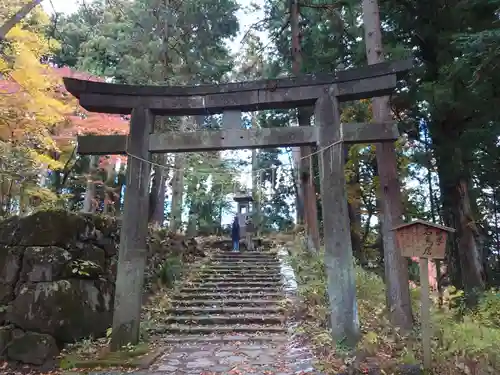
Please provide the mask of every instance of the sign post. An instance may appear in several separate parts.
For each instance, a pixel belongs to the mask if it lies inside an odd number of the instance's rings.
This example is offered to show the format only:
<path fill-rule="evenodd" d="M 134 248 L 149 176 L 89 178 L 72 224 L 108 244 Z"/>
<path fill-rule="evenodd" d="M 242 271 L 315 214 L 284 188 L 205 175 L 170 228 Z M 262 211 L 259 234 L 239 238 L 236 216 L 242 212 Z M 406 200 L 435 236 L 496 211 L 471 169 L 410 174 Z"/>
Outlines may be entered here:
<path fill-rule="evenodd" d="M 455 232 L 455 229 L 431 223 L 421 220 L 417 220 L 410 223 L 406 223 L 395 227 L 391 230 L 395 231 L 397 244 L 401 252 L 403 257 L 419 257 L 421 293 L 421 318 L 422 332 L 423 364 L 425 369 L 431 369 L 431 337 L 430 314 L 429 274 L 428 269 L 429 259 L 445 259 L 446 244 L 448 233 Z"/>

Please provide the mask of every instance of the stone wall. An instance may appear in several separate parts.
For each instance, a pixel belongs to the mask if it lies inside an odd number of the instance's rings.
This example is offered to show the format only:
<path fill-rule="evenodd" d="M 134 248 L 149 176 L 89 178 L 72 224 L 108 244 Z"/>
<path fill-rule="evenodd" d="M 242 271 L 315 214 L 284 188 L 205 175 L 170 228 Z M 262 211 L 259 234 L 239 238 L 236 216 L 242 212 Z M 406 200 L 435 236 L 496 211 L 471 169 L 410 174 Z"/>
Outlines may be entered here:
<path fill-rule="evenodd" d="M 64 345 L 86 337 L 103 337 L 112 323 L 112 317 L 119 236 L 119 224 L 114 218 L 60 211 L 45 211 L 24 218 L 14 217 L 0 223 L 0 356 L 8 359 L 36 365 L 40 365 L 54 357 Z M 184 240 L 163 239 L 157 235 L 149 238 L 150 249 L 145 285 L 151 284 L 150 280 L 166 258 L 170 255 L 172 246 L 176 244 L 182 248 L 189 247 Z"/>
<path fill-rule="evenodd" d="M 114 283 L 118 247 L 119 229 L 116 221 L 110 218 L 70 213 L 63 211 L 46 211 L 23 218 L 14 217 L 0 223 L 0 323 L 0 351 L 3 356 L 13 360 L 40 365 L 57 353 L 63 344 L 91 336 L 98 337 L 104 335 L 112 320 Z"/>

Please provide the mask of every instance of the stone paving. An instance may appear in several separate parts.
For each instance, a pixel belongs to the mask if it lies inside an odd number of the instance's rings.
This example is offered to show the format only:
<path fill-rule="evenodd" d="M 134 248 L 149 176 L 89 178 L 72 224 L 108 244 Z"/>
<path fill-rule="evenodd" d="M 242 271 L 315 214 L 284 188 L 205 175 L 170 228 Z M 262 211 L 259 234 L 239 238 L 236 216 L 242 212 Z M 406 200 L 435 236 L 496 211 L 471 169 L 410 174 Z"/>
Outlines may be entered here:
<path fill-rule="evenodd" d="M 267 253 L 236 253 L 222 252 L 212 258 L 211 263 L 204 267 L 197 280 L 182 287 L 173 299 L 173 305 L 169 315 L 163 318 L 164 326 L 156 328 L 161 332 L 166 349 L 149 369 L 132 372 L 136 375 L 321 375 L 313 368 L 314 357 L 311 351 L 303 345 L 293 333 L 293 321 L 285 319 L 283 299 L 292 297 L 296 288 L 293 271 L 285 264 L 283 254 L 274 255 Z M 98 375 L 116 375 L 121 374 L 116 372 L 100 373 Z"/>
<path fill-rule="evenodd" d="M 131 372 L 132 375 L 325 375 L 314 368 L 315 358 L 310 349 L 293 333 L 296 323 L 292 319 L 286 320 L 282 305 L 276 295 L 278 291 L 293 301 L 297 287 L 292 269 L 286 263 L 286 251 L 280 251 L 277 258 L 256 254 L 236 254 L 222 253 L 212 262 L 213 266 L 207 268 L 198 281 L 180 290 L 180 298 L 175 299 L 171 314 L 165 318 L 165 323 L 163 339 L 166 349 L 148 369 Z M 418 366 L 404 369 L 399 373 L 409 375 L 422 375 Z M 84 373 L 88 375 L 123 375 L 121 371 L 101 371 Z M 386 373 L 375 369 L 362 374 L 381 375 Z M 263 320 L 255 319 L 260 316 Z"/>
<path fill-rule="evenodd" d="M 312 356 L 306 348 L 294 347 L 288 343 L 235 343 L 203 344 L 183 344 L 175 347 L 172 351 L 161 356 L 156 364 L 151 368 L 151 372 L 156 375 L 166 375 L 170 374 L 187 375 L 251 374 L 258 375 L 273 374 L 280 375 L 317 374 L 311 364 Z"/>
<path fill-rule="evenodd" d="M 182 289 L 183 297 L 177 299 L 172 311 L 173 315 L 168 318 L 169 328 L 170 337 L 165 340 L 170 342 L 170 350 L 164 353 L 149 370 L 149 374 L 160 375 L 174 374 L 179 375 L 260 375 L 273 374 L 280 375 L 319 374 L 313 367 L 314 358 L 310 350 L 299 343 L 292 333 L 291 321 L 285 321 L 283 308 L 278 301 L 290 296 L 295 288 L 293 275 L 281 256 L 277 257 L 262 253 L 222 253 L 216 257 L 209 267 L 205 269 L 199 283 L 194 283 L 192 290 Z M 195 333 L 205 333 L 204 337 Z M 183 325 L 182 331 L 178 328 Z M 187 326 L 189 319 L 191 325 Z"/>

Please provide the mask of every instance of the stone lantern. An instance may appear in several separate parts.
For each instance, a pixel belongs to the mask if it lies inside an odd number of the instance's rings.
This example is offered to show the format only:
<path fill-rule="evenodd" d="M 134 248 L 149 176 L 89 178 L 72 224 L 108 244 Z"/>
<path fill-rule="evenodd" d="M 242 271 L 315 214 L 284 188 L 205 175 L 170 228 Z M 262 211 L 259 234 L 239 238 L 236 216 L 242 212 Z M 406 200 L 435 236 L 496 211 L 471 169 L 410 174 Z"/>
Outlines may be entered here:
<path fill-rule="evenodd" d="M 234 197 L 234 201 L 237 202 L 237 213 L 238 219 L 240 226 L 240 237 L 245 239 L 245 243 L 248 250 L 253 250 L 253 240 L 252 236 L 255 231 L 255 227 L 252 222 L 252 217 L 251 202 L 253 202 L 252 196 L 247 194 L 239 194 Z M 247 227 L 247 225 L 249 222 L 252 224 Z"/>

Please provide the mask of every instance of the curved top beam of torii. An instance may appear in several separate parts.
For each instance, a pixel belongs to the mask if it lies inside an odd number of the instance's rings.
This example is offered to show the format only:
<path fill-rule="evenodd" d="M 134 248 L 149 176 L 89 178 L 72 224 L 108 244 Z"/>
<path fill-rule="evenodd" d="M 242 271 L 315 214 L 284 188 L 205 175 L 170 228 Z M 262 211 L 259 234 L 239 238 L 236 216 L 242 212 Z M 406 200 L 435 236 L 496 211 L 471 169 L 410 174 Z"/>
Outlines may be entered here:
<path fill-rule="evenodd" d="M 129 114 L 135 106 L 151 109 L 154 113 L 164 115 L 205 115 L 223 112 L 225 110 L 253 111 L 257 110 L 290 108 L 312 105 L 331 85 L 336 84 L 338 88 L 338 98 L 342 101 L 353 100 L 391 94 L 394 88 L 394 80 L 400 78 L 410 70 L 413 64 L 411 60 L 402 60 L 398 61 L 390 61 L 361 68 L 338 71 L 334 74 L 318 74 L 299 77 L 220 84 L 189 86 L 139 86 L 88 81 L 71 78 L 63 78 L 66 89 L 80 101 L 81 106 L 90 111 L 109 113 Z"/>

